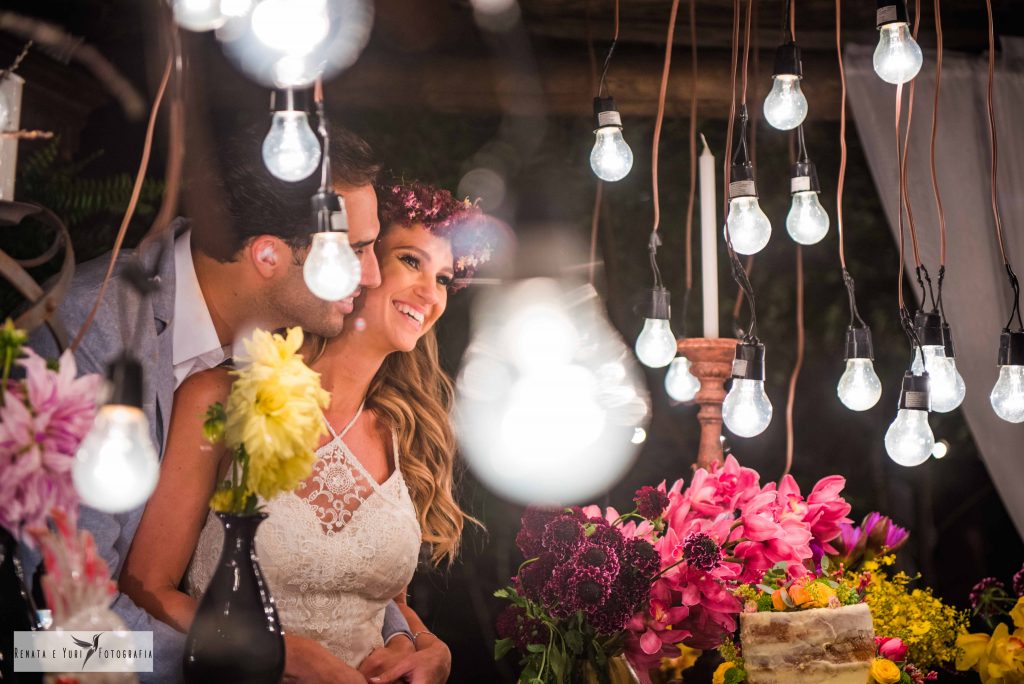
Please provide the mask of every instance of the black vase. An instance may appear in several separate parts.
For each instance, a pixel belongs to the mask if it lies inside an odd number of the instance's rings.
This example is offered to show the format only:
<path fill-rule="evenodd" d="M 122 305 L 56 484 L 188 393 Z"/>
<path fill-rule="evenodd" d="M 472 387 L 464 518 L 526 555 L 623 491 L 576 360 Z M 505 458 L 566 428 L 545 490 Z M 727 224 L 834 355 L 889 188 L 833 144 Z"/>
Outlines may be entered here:
<path fill-rule="evenodd" d="M 4 528 L 0 525 L 0 682 L 22 682 L 39 681 L 41 677 L 38 673 L 13 673 L 13 643 L 15 631 L 36 631 L 40 628 L 37 612 L 30 593 L 25 584 L 23 571 L 17 555 L 18 544 L 15 538 Z"/>
<path fill-rule="evenodd" d="M 183 663 L 184 679 L 191 684 L 277 684 L 283 676 L 285 661 L 285 648 L 282 628 L 271 593 L 259 565 L 254 542 L 257 527 L 268 516 L 264 513 L 244 516 L 217 512 L 224 528 L 224 540 L 221 558 L 201 600 L 186 640 Z"/>

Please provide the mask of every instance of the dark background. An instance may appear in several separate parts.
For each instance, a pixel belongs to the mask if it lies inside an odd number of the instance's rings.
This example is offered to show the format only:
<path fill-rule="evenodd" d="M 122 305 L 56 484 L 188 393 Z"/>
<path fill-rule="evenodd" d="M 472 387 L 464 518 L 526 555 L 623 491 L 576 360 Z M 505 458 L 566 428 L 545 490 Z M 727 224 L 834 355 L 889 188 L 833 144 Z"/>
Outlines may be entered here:
<path fill-rule="evenodd" d="M 895 410 L 899 382 L 910 352 L 898 325 L 896 299 L 898 256 L 851 122 L 844 208 L 849 269 L 857 280 L 860 310 L 874 332 L 877 371 L 885 387 L 881 402 L 865 413 L 848 412 L 835 397 L 848 312 L 838 264 L 835 207 L 839 131 L 835 115 L 816 114 L 815 83 L 807 82 L 812 118 L 806 125 L 808 148 L 821 177 L 821 198 L 833 221 L 825 241 L 804 249 L 806 353 L 794 403 L 795 451 L 793 473 L 806 493 L 825 474 L 844 474 L 855 519 L 878 509 L 913 531 L 900 559 L 948 602 L 967 608 L 967 592 L 978 579 L 992 575 L 1007 581 L 1024 559 L 1024 547 L 995 490 L 960 411 L 930 416 L 935 436 L 951 443 L 948 457 L 908 470 L 886 458 L 882 438 Z M 558 103 L 509 114 L 469 95 L 436 100 L 412 92 L 407 106 L 397 106 L 384 83 L 368 94 L 346 87 L 344 77 L 327 86 L 331 117 L 367 138 L 394 175 L 425 180 L 456 190 L 467 170 L 493 168 L 506 179 L 504 199 L 490 209 L 513 225 L 521 244 L 553 236 L 588 241 L 596 183 L 587 161 L 593 139 L 588 100 L 574 113 Z M 138 164 L 145 122 L 127 122 L 118 106 L 84 70 L 33 50 L 19 72 L 27 80 L 22 126 L 58 131 L 60 141 L 21 143 L 18 198 L 47 204 L 69 220 L 80 260 L 109 250 Z M 461 501 L 488 529 L 467 532 L 462 558 L 448 571 L 422 570 L 412 584 L 411 601 L 429 626 L 452 647 L 454 682 L 514 681 L 513 662 L 492 662 L 493 622 L 502 605 L 490 595 L 511 578 L 521 560 L 513 542 L 522 508 L 491 495 L 466 474 L 461 485 Z M 742 464 L 758 469 L 764 482 L 777 478 L 785 467 L 785 397 L 796 354 L 796 249 L 783 228 L 788 204 L 788 137 L 760 124 L 754 128 L 761 204 L 773 223 L 773 240 L 756 259 L 751 278 L 757 293 L 760 335 L 768 349 L 767 390 L 776 410 L 771 426 L 757 439 L 732 439 L 732 449 Z M 582 79 L 590 78 L 586 43 L 535 28 L 546 6 L 581 12 L 582 3 L 524 3 L 525 27 L 498 36 L 477 30 L 465 3 L 444 3 L 440 28 L 400 22 L 403 2 L 380 2 L 375 34 L 361 61 L 400 68 L 419 56 L 440 54 L 453 66 L 446 92 L 467 91 L 487 90 L 476 79 L 488 59 L 515 61 L 527 73 L 548 73 L 547 60 L 577 64 Z M 618 184 L 606 185 L 598 243 L 598 283 L 613 322 L 631 344 L 643 322 L 635 307 L 650 277 L 645 246 L 652 219 L 650 165 L 653 111 L 639 111 L 623 105 L 625 134 L 636 156 L 632 173 Z M 152 8 L 127 0 L 6 1 L 5 8 L 50 20 L 93 43 L 149 98 L 159 70 Z M 673 294 L 675 333 L 700 335 L 699 250 L 694 257 L 694 294 L 684 308 L 684 223 L 689 183 L 687 93 L 673 91 L 661 141 L 662 271 Z M 633 469 L 606 497 L 611 504 L 625 509 L 636 487 L 689 476 L 699 435 L 694 406 L 671 406 L 663 391 L 663 371 L 646 371 L 655 407 L 648 437 Z M 266 108 L 266 94 L 223 63 L 209 36 L 185 36 L 194 71 L 203 75 L 206 88 L 196 90 L 211 122 L 246 108 Z M 439 328 L 445 367 L 454 375 L 467 340 L 469 311 L 477 290 L 469 288 L 453 298 Z M 149 227 L 162 191 L 165 132 L 159 132 L 145 193 L 128 242 L 132 245 Z M 698 126 L 721 163 L 727 124 L 715 94 L 699 115 Z M 640 38 L 620 45 L 618 59 L 632 66 L 651 56 L 653 80 L 660 75 L 659 49 Z M 47 239 L 28 230 L 0 232 L 0 247 L 17 255 L 37 252 Z M 735 294 L 722 244 L 719 262 L 723 335 L 728 332 Z M 759 110 L 771 68 L 752 65 L 752 109 Z M 609 3 L 594 3 L 598 54 L 607 44 Z M 997 4 L 997 32 L 1021 33 L 1005 2 Z M 957 25 L 963 49 L 979 50 L 975 20 Z M 21 47 L 19 40 L 0 33 L 0 66 L 6 66 Z M 0 314 L 18 305 L 16 293 L 3 283 Z M 697 21 L 731 21 L 725 2 Z M 563 268 L 580 265 L 580 254 L 555 250 Z M 646 9 L 662 31 L 668 6 Z M 688 50 L 676 52 L 674 70 L 689 71 Z M 823 49 L 818 56 L 833 73 L 835 57 Z M 863 25 L 852 24 L 855 37 L 871 36 Z M 922 228 L 922 240 L 938 239 L 930 228 Z M 764 3 L 759 11 L 776 13 L 776 3 Z M 831 80 L 820 87 L 827 94 L 836 88 Z M 808 25 L 827 34 L 831 26 Z"/>

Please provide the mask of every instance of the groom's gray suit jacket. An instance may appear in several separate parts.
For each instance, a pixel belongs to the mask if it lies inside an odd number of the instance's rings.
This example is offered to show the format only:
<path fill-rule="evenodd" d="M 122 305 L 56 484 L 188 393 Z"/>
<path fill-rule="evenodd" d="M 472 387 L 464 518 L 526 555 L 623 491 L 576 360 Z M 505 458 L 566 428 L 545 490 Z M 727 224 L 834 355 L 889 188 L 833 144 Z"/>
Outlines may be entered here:
<path fill-rule="evenodd" d="M 175 290 L 174 237 L 187 227 L 187 221 L 178 218 L 161 240 L 148 245 L 140 255 L 147 272 L 157 274 L 160 290 L 143 300 L 120 274 L 122 267 L 135 256 L 134 250 L 123 250 L 95 318 L 75 354 L 78 373 L 104 373 L 108 363 L 127 349 L 142 364 L 145 379 L 143 409 L 150 424 L 151 436 L 161 455 L 165 446 L 175 386 L 172 351 Z M 118 593 L 112 607 L 121 617 L 129 630 L 154 631 L 154 673 L 139 675 L 142 682 L 180 682 L 184 635 L 153 617 L 122 593 Z M 119 577 L 141 517 L 144 507 L 120 514 L 103 513 L 83 505 L 80 509 L 79 526 L 93 533 L 97 549 L 108 564 L 115 580 Z M 97 297 L 109 263 L 109 253 L 78 265 L 70 290 L 55 314 L 73 337 L 81 327 Z M 59 349 L 46 326 L 41 326 L 30 334 L 30 346 L 45 358 L 56 358 Z M 383 632 L 385 639 L 398 632 L 408 633 L 408 625 L 393 602 L 388 604 Z M 39 559 L 30 554 L 24 559 L 29 577 Z"/>

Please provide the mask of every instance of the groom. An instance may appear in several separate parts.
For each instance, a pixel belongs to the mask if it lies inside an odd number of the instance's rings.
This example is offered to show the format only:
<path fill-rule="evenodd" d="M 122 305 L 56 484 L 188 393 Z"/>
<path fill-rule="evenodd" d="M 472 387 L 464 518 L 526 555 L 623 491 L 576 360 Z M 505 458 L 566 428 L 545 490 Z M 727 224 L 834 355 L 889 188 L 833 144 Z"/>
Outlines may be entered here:
<path fill-rule="evenodd" d="M 230 357 L 232 341 L 257 326 L 268 330 L 296 326 L 325 337 L 337 336 L 359 290 L 341 302 L 326 302 L 315 297 L 305 285 L 302 265 L 310 244 L 311 198 L 318 186 L 319 174 L 299 183 L 280 182 L 266 171 L 259 154 L 262 131 L 249 128 L 223 141 L 219 160 L 198 166 L 211 177 L 192 179 L 192 186 L 221 196 L 229 220 L 223 225 L 176 219 L 167 234 L 135 255 L 123 251 L 94 320 L 76 352 L 76 362 L 81 373 L 104 373 L 107 363 L 126 350 L 142 363 L 145 375 L 143 403 L 154 443 L 162 451 L 166 441 L 174 390 L 190 375 L 221 364 Z M 342 129 L 332 131 L 331 158 L 334 188 L 344 199 L 349 219 L 349 239 L 362 267 L 361 287 L 377 287 L 381 276 L 373 248 L 379 229 L 374 181 L 380 168 L 366 142 Z M 112 606 L 131 630 L 154 631 L 154 673 L 142 675 L 143 681 L 166 682 L 179 680 L 184 636 L 146 613 L 123 594 L 118 594 Z M 117 579 L 144 509 L 114 515 L 81 506 L 79 525 L 93 533 L 98 549 Z M 389 604 L 383 632 L 389 648 L 373 655 L 378 668 L 413 662 L 420 672 L 438 673 L 426 681 L 446 676 L 450 656 L 443 644 L 432 653 L 411 654 L 413 639 L 395 603 Z M 70 291 L 55 314 L 73 334 L 81 328 L 98 294 L 110 258 L 108 254 L 78 266 Z M 287 674 L 301 681 L 339 681 L 318 654 L 288 651 Z M 120 267 L 137 255 L 160 289 L 143 301 L 120 275 Z M 58 350 L 46 326 L 33 331 L 30 345 L 43 356 L 56 357 Z"/>

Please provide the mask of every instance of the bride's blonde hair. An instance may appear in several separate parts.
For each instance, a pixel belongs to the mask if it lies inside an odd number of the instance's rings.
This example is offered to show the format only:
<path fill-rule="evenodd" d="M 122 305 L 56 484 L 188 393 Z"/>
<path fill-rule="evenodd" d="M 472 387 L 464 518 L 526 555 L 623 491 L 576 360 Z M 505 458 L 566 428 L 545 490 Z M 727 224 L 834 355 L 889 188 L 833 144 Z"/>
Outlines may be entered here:
<path fill-rule="evenodd" d="M 454 393 L 453 382 L 440 366 L 435 331 L 431 329 L 421 337 L 412 352 L 396 352 L 388 355 L 369 386 L 366 404 L 385 425 L 397 434 L 401 470 L 416 508 L 423 540 L 432 546 L 431 559 L 436 566 L 447 557 L 449 566 L 457 554 L 465 521 L 480 523 L 461 509 L 453 495 L 456 443 L 450 417 Z"/>

